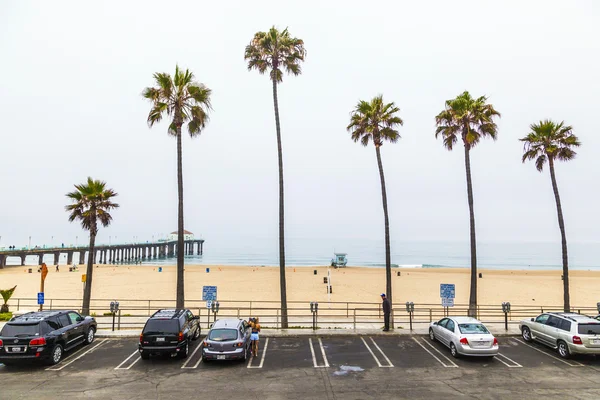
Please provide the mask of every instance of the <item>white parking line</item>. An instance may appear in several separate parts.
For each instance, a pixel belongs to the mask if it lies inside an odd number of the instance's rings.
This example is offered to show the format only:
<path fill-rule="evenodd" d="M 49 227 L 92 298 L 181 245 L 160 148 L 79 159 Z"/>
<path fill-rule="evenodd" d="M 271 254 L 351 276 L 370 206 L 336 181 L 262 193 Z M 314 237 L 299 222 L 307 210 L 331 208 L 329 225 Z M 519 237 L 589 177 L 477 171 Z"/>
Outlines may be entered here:
<path fill-rule="evenodd" d="M 269 341 L 269 338 L 266 338 L 264 349 L 263 348 L 260 364 L 257 366 L 253 366 L 251 365 L 254 357 L 252 356 L 249 361 L 247 367 L 248 368 L 262 368 L 267 350 Z"/>
<path fill-rule="evenodd" d="M 498 353 L 496 357 L 496 359 L 505 365 L 510 368 L 520 368 L 523 366 L 506 356 L 500 353 Z M 507 360 L 511 363 L 514 365 L 511 365 L 504 361 L 502 358 L 506 359 Z"/>
<path fill-rule="evenodd" d="M 387 361 L 388 365 L 382 365 L 381 363 L 367 343 L 363 337 L 361 337 L 361 339 L 368 350 L 371 354 L 375 360 L 379 367 L 383 367 L 387 368 L 394 367 L 390 361 L 387 357 L 382 351 L 372 338 L 369 338 L 372 342 Z"/>
<path fill-rule="evenodd" d="M 314 367 L 317 368 L 324 368 L 329 367 L 329 366 L 322 343 L 321 339 L 319 337 L 319 342 L 324 362 L 324 365 L 318 365 L 318 364 L 315 353 L 314 348 L 312 341 L 312 338 L 309 338 L 309 346 L 311 351 L 313 362 Z"/>
<path fill-rule="evenodd" d="M 563 363 L 572 367 L 582 367 L 585 365 L 575 361 L 572 363 L 552 355 L 533 346 L 519 339 L 513 339 L 545 355 Z"/>
<path fill-rule="evenodd" d="M 97 348 L 104 344 L 104 343 L 108 341 L 108 339 L 104 339 L 97 344 L 93 347 L 89 349 L 77 357 L 69 360 L 69 361 L 63 364 L 58 364 L 54 366 L 47 368 L 46 369 L 46 370 L 50 370 L 57 371 L 61 370 L 67 366 L 73 363 L 79 359 L 92 352 Z M 78 353 L 74 353 L 73 356 L 76 354 Z M 82 348 L 80 351 L 83 350 Z"/>
<path fill-rule="evenodd" d="M 423 341 L 430 347 L 448 361 L 450 364 L 448 365 L 441 360 L 430 351 L 422 344 L 415 338 L 413 337 L 412 339 L 427 352 L 446 368 L 458 368 L 458 365 L 457 365 L 440 352 L 423 338 Z"/>
<path fill-rule="evenodd" d="M 138 362 L 141 358 L 139 355 L 139 351 L 137 349 L 120 364 L 116 367 L 113 369 L 118 370 L 129 370 L 134 364 Z M 126 368 L 121 368 L 123 365 L 127 363 L 130 359 L 136 355 L 137 353 L 138 357 L 138 358 Z"/>
<path fill-rule="evenodd" d="M 199 359 L 193 366 L 189 367 L 187 365 L 193 358 L 196 353 L 201 349 L 203 345 L 203 341 L 199 343 L 197 347 L 188 357 L 184 364 L 181 367 L 181 369 L 193 369 L 197 368 L 202 361 L 202 357 L 199 358 Z"/>

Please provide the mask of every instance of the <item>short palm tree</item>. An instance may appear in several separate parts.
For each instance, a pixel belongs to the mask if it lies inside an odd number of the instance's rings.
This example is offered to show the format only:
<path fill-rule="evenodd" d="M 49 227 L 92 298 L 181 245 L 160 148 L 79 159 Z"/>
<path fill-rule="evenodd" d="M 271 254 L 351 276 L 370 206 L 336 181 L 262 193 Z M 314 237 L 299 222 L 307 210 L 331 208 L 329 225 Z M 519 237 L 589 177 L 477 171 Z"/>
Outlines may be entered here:
<path fill-rule="evenodd" d="M 470 236 L 471 272 L 469 306 L 469 315 L 473 317 L 477 316 L 477 260 L 476 245 L 475 222 L 473 200 L 473 192 L 471 176 L 470 153 L 471 149 L 479 143 L 482 138 L 490 137 L 495 140 L 497 139 L 497 126 L 494 121 L 494 117 L 500 117 L 500 113 L 494 109 L 493 105 L 487 103 L 487 97 L 472 98 L 467 90 L 454 99 L 446 101 L 445 108 L 441 113 L 436 116 L 436 127 L 435 138 L 442 137 L 444 146 L 451 151 L 460 137 L 464 147 L 468 201 L 470 217 Z"/>
<path fill-rule="evenodd" d="M 112 218 L 110 211 L 120 206 L 113 202 L 113 198 L 118 195 L 114 190 L 106 188 L 105 182 L 88 177 L 87 182 L 79 185 L 74 185 L 76 190 L 65 195 L 73 202 L 65 207 L 66 211 L 70 212 L 69 221 L 79 220 L 83 229 L 88 230 L 90 240 L 86 274 L 87 275 L 82 307 L 82 314 L 89 315 L 89 311 L 93 278 L 93 266 L 95 259 L 95 241 L 98 230 L 98 223 L 105 227 L 111 224 Z"/>
<path fill-rule="evenodd" d="M 567 243 L 561 203 L 555 175 L 555 160 L 562 161 L 569 161 L 576 157 L 576 152 L 572 149 L 580 146 L 579 139 L 572 133 L 573 128 L 564 124 L 564 122 L 556 123 L 550 120 L 545 120 L 538 123 L 530 125 L 531 132 L 525 137 L 520 139 L 524 144 L 524 153 L 522 157 L 522 162 L 529 160 L 535 160 L 535 165 L 538 171 L 542 172 L 544 165 L 548 162 L 553 190 L 557 208 L 559 228 L 561 233 L 562 245 L 563 278 L 564 298 L 564 312 L 570 312 L 570 299 L 569 286 L 568 263 Z"/>
<path fill-rule="evenodd" d="M 382 94 L 373 98 L 370 102 L 360 100 L 351 113 L 351 120 L 347 128 L 351 135 L 352 140 L 366 146 L 372 141 L 375 148 L 380 177 L 384 217 L 385 233 L 386 271 L 386 295 L 392 305 L 391 259 L 388 210 L 386 188 L 384 174 L 381 157 L 380 149 L 384 142 L 396 143 L 400 136 L 397 128 L 403 124 L 402 119 L 396 114 L 400 111 L 393 102 L 389 103 L 384 103 Z"/>
<path fill-rule="evenodd" d="M 176 308 L 183 308 L 185 303 L 184 290 L 184 223 L 183 200 L 182 149 L 182 127 L 184 123 L 188 123 L 188 132 L 192 138 L 198 136 L 209 120 L 208 112 L 211 108 L 210 98 L 211 90 L 204 85 L 195 81 L 193 73 L 187 70 L 183 71 L 177 65 L 173 78 L 167 73 L 154 73 L 155 87 L 146 87 L 142 95 L 153 104 L 147 119 L 149 127 L 161 121 L 165 115 L 172 119 L 168 129 L 168 134 L 177 138 L 177 170 L 178 192 L 178 222 L 176 304 Z"/>
<path fill-rule="evenodd" d="M 300 63 L 304 61 L 306 54 L 303 40 L 290 36 L 287 29 L 280 31 L 273 27 L 267 32 L 256 32 L 251 42 L 246 46 L 244 58 L 248 63 L 248 70 L 257 69 L 261 75 L 268 71 L 272 84 L 277 140 L 279 175 L 279 249 L 281 307 L 282 315 L 282 327 L 287 329 L 288 323 L 285 266 L 284 214 L 284 187 L 281 136 L 277 90 L 278 84 L 282 82 L 284 71 L 296 76 L 301 74 L 301 68 Z"/>

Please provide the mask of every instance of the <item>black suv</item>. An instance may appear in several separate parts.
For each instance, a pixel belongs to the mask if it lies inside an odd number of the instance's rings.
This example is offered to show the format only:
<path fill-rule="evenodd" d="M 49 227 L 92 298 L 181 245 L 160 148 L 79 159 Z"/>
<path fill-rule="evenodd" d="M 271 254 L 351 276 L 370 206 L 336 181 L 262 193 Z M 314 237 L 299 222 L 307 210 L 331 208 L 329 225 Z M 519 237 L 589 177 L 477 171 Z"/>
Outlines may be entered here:
<path fill-rule="evenodd" d="M 186 309 L 166 309 L 157 311 L 148 319 L 140 336 L 139 351 L 142 359 L 148 359 L 151 354 L 168 354 L 172 356 L 178 356 L 182 358 L 186 358 L 189 352 L 189 344 L 190 340 L 196 340 L 200 337 L 201 329 L 199 322 L 199 316 L 194 316 L 190 310 Z"/>
<path fill-rule="evenodd" d="M 11 319 L 0 332 L 0 363 L 10 365 L 19 361 L 32 360 L 42 360 L 52 365 L 60 362 L 65 351 L 68 351 L 82 343 L 89 344 L 93 342 L 97 326 L 96 321 L 91 317 L 83 317 L 75 311 L 52 311 L 31 312 Z"/>

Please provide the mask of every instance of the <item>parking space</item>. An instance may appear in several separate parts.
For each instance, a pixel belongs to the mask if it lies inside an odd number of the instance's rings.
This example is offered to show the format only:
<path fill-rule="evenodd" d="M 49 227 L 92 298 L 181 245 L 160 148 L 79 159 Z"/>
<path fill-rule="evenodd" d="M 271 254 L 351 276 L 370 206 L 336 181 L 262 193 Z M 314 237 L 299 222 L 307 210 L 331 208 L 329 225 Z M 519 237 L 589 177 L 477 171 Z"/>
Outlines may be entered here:
<path fill-rule="evenodd" d="M 281 371 L 285 369 L 305 369 L 322 368 L 334 377 L 340 371 L 357 371 L 389 369 L 408 369 L 412 371 L 455 369 L 483 370 L 554 368 L 557 373 L 585 368 L 600 371 L 600 357 L 577 357 L 567 360 L 559 358 L 556 351 L 535 343 L 525 343 L 519 338 L 500 338 L 500 354 L 494 358 L 463 357 L 454 359 L 445 346 L 424 336 L 331 336 L 313 337 L 274 337 L 262 339 L 258 356 L 244 361 L 221 361 L 203 362 L 201 358 L 201 340 L 192 343 L 189 356 L 185 359 L 167 356 L 153 356 L 148 360 L 142 360 L 137 350 L 137 340 L 132 339 L 114 340 L 104 339 L 95 341 L 92 345 L 84 346 L 66 354 L 64 359 L 55 366 L 26 365 L 11 367 L 0 366 L 0 374 L 15 372 L 70 373 L 84 370 L 97 371 L 104 370 L 123 375 L 138 373 L 151 374 L 203 371 L 222 371 L 233 370 L 237 373 L 260 373 L 264 371 Z"/>

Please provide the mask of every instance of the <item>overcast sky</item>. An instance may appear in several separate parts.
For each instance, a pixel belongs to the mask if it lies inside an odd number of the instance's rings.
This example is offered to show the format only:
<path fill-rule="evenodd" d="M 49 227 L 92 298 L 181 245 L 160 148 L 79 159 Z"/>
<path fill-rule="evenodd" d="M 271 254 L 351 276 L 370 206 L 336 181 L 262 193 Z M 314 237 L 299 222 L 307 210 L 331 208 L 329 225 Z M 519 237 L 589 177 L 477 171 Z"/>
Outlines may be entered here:
<path fill-rule="evenodd" d="M 434 136 L 434 116 L 442 110 L 445 101 L 468 89 L 473 96 L 487 95 L 501 115 L 497 142 L 487 141 L 473 150 L 471 158 L 478 240 L 485 241 L 559 241 L 560 237 L 549 173 L 538 173 L 533 164 L 521 164 L 522 145 L 517 139 L 527 134 L 529 125 L 546 117 L 571 124 L 582 143 L 576 160 L 556 167 L 569 241 L 600 241 L 599 217 L 600 139 L 597 117 L 600 107 L 600 3 L 592 1 L 304 1 L 93 2 L 1 1 L 0 10 L 0 243 L 22 245 L 33 235 L 32 243 L 73 242 L 76 235 L 84 236 L 79 225 L 67 221 L 65 194 L 88 176 L 105 181 L 120 194 L 112 226 L 100 231 L 99 241 L 130 240 L 135 235 L 142 240 L 177 229 L 176 141 L 167 135 L 166 123 L 149 129 L 146 120 L 150 106 L 140 95 L 156 71 L 173 73 L 176 65 L 193 70 L 198 80 L 213 90 L 211 121 L 198 139 L 184 138 L 184 180 L 186 228 L 208 240 L 277 236 L 278 204 L 277 157 L 271 86 L 267 76 L 248 71 L 242 53 L 255 32 L 277 26 L 304 40 L 308 54 L 300 77 L 285 77 L 279 89 L 285 173 L 287 236 L 292 237 L 382 238 L 383 218 L 379 178 L 374 148 L 353 143 L 345 129 L 354 104 L 380 94 L 400 107 L 402 140 L 381 150 L 386 175 L 392 239 L 398 240 L 468 240 L 468 219 L 463 148 L 448 152 Z"/>

